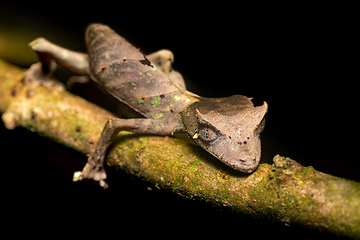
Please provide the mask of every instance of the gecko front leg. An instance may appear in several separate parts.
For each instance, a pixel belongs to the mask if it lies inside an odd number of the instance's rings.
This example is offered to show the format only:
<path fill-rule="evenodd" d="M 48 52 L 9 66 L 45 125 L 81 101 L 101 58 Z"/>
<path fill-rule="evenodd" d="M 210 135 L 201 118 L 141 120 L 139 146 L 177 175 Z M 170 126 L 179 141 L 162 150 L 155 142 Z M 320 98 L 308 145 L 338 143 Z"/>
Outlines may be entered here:
<path fill-rule="evenodd" d="M 123 119 L 110 117 L 107 121 L 102 132 L 100 137 L 96 145 L 95 149 L 90 155 L 87 163 L 78 177 L 74 177 L 74 181 L 78 181 L 84 179 L 90 179 L 94 180 L 98 182 L 100 186 L 106 189 L 109 185 L 104 181 L 107 177 L 104 167 L 106 151 L 120 131 L 128 131 L 136 133 L 141 133 L 163 135 L 172 135 L 176 132 L 183 131 L 183 125 L 169 125 L 167 120 L 158 120 L 141 118 L 131 119 Z"/>

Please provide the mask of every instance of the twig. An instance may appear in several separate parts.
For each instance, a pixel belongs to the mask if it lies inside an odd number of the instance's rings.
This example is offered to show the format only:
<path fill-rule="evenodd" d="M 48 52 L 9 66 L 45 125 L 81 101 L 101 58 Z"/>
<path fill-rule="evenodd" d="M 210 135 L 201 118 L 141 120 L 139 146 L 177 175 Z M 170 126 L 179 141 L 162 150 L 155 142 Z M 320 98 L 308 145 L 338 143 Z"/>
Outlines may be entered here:
<path fill-rule="evenodd" d="M 197 199 L 212 203 L 216 205 L 225 206 L 235 211 L 247 214 L 255 218 L 266 219 L 275 222 L 281 222 L 286 225 L 294 225 L 331 233 L 341 236 L 360 238 L 360 183 L 336 177 L 316 171 L 313 167 L 304 167 L 293 160 L 278 155 L 274 157 L 274 165 L 261 164 L 255 172 L 249 175 L 238 173 L 228 168 L 214 159 L 202 150 L 176 138 L 155 136 L 137 135 L 123 132 L 119 136 L 118 144 L 109 152 L 107 164 L 115 169 L 128 172 L 154 184 L 159 188 L 166 189 L 191 199 Z M 5 126 L 10 129 L 20 126 L 52 139 L 85 154 L 90 152 L 98 138 L 105 122 L 112 114 L 81 98 L 63 90 L 52 90 L 39 86 L 31 97 L 27 93 L 27 86 L 21 83 L 23 71 L 0 60 L 0 110 Z"/>

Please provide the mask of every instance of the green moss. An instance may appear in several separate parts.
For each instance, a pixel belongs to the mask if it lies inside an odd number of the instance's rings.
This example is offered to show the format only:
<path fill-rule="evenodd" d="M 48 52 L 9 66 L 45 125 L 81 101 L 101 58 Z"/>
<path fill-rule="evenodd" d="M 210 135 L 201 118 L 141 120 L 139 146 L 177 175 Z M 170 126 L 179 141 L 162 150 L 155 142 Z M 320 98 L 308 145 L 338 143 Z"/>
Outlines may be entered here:
<path fill-rule="evenodd" d="M 196 166 L 191 166 L 188 172 L 191 173 L 191 172 L 195 172 L 196 170 Z"/>

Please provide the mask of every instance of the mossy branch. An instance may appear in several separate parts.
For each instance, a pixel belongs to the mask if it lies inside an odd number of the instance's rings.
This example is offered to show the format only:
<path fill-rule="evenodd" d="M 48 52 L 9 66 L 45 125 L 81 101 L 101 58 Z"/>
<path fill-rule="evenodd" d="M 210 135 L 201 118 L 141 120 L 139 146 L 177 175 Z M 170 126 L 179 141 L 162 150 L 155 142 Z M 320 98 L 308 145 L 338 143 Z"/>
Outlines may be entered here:
<path fill-rule="evenodd" d="M 293 160 L 278 155 L 274 157 L 274 165 L 261 164 L 255 172 L 249 175 L 239 173 L 231 170 L 215 160 L 201 149 L 176 138 L 155 136 L 137 135 L 123 132 L 119 136 L 119 141 L 109 153 L 107 160 L 108 165 L 116 169 L 130 173 L 154 184 L 158 187 L 169 190 L 191 199 L 198 199 L 222 206 L 226 206 L 236 212 L 240 212 L 259 219 L 267 219 L 274 222 L 281 222 L 286 225 L 294 225 L 331 233 L 341 236 L 360 238 L 360 183 L 322 173 L 311 167 L 304 167 Z M 90 152 L 97 140 L 108 117 L 112 114 L 87 101 L 64 90 L 50 90 L 42 86 L 38 87 L 32 95 L 27 94 L 27 86 L 21 83 L 23 71 L 0 60 L 0 109 L 5 126 L 10 129 L 21 126 L 56 141 L 85 154 Z"/>

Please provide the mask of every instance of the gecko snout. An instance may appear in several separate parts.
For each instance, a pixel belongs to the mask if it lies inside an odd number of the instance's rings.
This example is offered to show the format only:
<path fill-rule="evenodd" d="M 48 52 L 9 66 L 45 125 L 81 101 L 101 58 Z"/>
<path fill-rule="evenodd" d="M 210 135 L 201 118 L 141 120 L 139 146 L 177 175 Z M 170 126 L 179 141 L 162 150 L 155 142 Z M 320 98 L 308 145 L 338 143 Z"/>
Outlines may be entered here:
<path fill-rule="evenodd" d="M 240 163 L 241 162 L 246 166 L 250 166 L 255 164 L 256 162 L 256 158 L 250 157 L 248 157 L 244 159 L 240 159 Z"/>
<path fill-rule="evenodd" d="M 245 172 L 250 173 L 254 171 L 254 170 L 257 166 L 257 161 L 255 157 L 244 157 L 246 158 L 239 159 L 240 163 L 240 167 L 243 172 Z"/>

